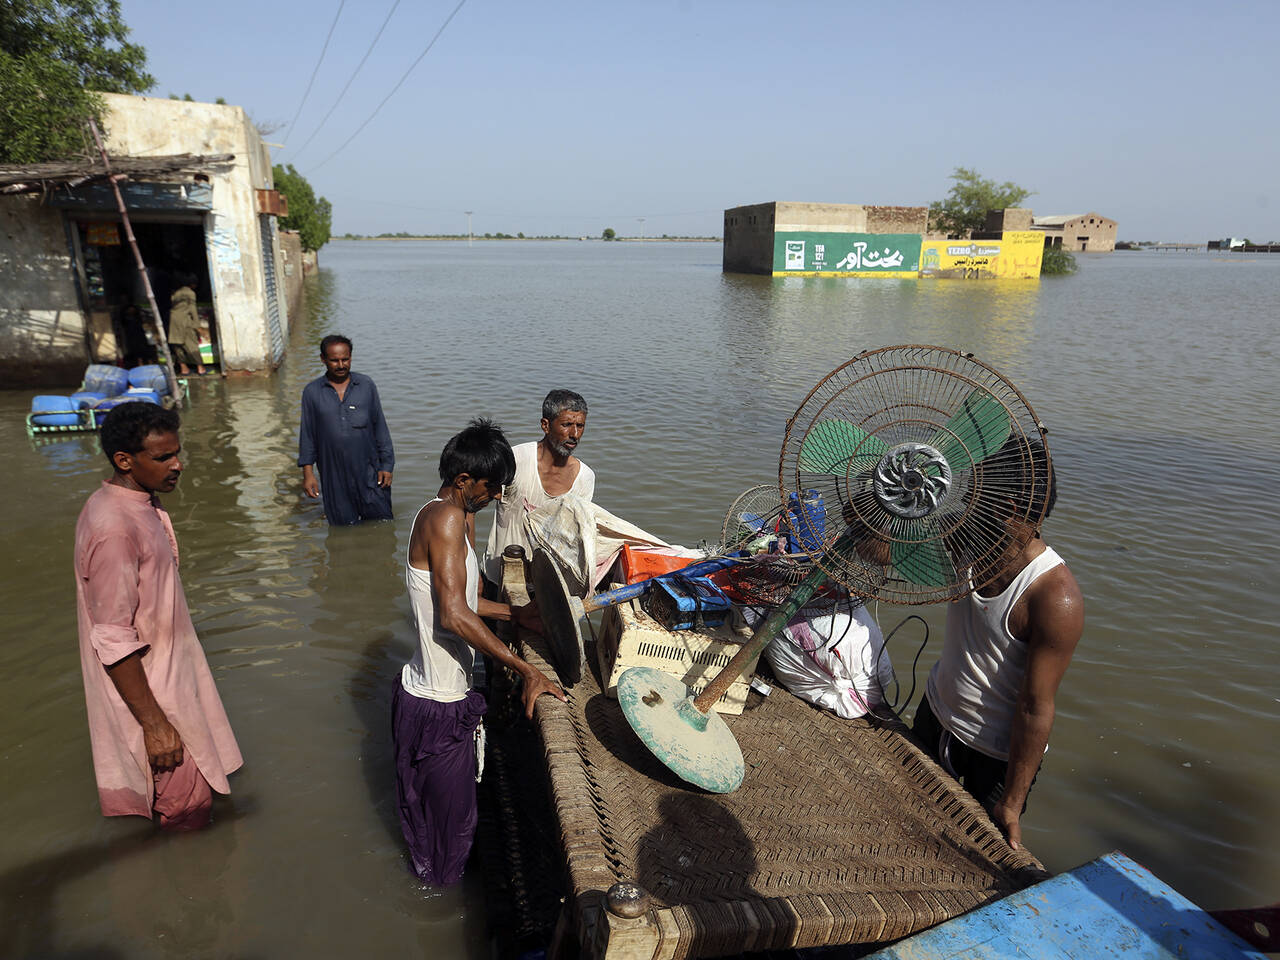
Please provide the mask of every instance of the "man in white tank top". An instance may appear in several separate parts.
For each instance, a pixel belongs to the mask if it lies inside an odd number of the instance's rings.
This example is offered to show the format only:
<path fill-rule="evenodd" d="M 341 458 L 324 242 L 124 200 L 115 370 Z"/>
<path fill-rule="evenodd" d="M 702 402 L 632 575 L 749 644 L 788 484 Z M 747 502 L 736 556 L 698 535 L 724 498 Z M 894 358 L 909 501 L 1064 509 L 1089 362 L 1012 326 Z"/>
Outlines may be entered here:
<path fill-rule="evenodd" d="M 477 822 L 475 733 L 487 708 L 483 696 L 470 688 L 474 648 L 516 673 L 524 680 L 522 694 L 527 715 L 532 718 L 535 700 L 544 693 L 565 699 L 562 689 L 496 638 L 481 619 L 514 620 L 529 628 L 540 629 L 535 609 L 492 602 L 479 596 L 479 570 L 474 548 L 475 514 L 500 494 L 514 473 L 514 457 L 502 431 L 488 420 L 476 420 L 446 443 L 440 462 L 441 485 L 436 498 L 422 507 L 414 521 L 405 573 L 419 643 L 402 671 L 394 694 L 392 720 L 399 816 L 415 874 L 427 884 L 455 884 L 462 876 Z"/>
<path fill-rule="evenodd" d="M 1084 605 L 1079 585 L 1060 557 L 1041 539 L 1039 526 L 1052 510 L 1057 493 L 1044 447 L 1033 439 L 1031 470 L 1024 469 L 1020 441 L 1012 440 L 980 467 L 1004 486 L 1006 544 L 1002 562 L 985 582 L 972 584 L 972 592 L 948 606 L 943 652 L 931 672 L 912 729 L 933 756 L 985 806 L 1014 849 L 1021 846 L 1020 818 L 1047 746 L 1054 718 L 1056 693 L 1083 631 Z"/>
<path fill-rule="evenodd" d="M 508 545 L 517 544 L 523 547 L 528 555 L 532 555 L 533 546 L 526 536 L 524 521 L 527 514 L 569 493 L 591 502 L 594 496 L 595 476 L 593 470 L 573 455 L 585 430 L 588 409 L 586 402 L 580 395 L 568 390 L 556 389 L 549 392 L 542 403 L 542 440 L 516 445 L 513 449 L 516 464 L 515 477 L 503 491 L 486 545 L 484 572 L 487 579 L 494 585 L 501 583 L 502 553 Z"/>

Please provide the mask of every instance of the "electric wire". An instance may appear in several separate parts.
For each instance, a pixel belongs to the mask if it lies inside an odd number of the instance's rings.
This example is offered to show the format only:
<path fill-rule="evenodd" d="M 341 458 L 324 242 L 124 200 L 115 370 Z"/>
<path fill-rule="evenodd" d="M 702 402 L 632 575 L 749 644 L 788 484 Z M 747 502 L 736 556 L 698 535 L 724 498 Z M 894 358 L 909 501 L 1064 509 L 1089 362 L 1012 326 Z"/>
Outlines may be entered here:
<path fill-rule="evenodd" d="M 314 167 L 310 168 L 309 173 L 314 173 L 326 164 L 351 143 L 376 116 L 385 105 L 398 90 L 416 67 L 434 46 L 448 26 L 465 4 L 467 0 L 461 0 L 441 26 L 424 49 L 408 68 L 393 88 L 359 127 L 352 133 L 350 137 L 327 157 Z"/>
<path fill-rule="evenodd" d="M 367 50 L 330 108 L 308 138 L 294 154 L 294 161 L 303 152 L 321 130 L 341 101 L 373 51 L 401 0 L 395 0 Z"/>
<path fill-rule="evenodd" d="M 301 101 L 293 119 L 290 123 L 284 139 L 286 144 L 306 102 L 326 53 L 338 20 L 345 5 L 345 0 L 340 0 L 338 8 L 325 40 L 318 60 L 309 80 Z"/>

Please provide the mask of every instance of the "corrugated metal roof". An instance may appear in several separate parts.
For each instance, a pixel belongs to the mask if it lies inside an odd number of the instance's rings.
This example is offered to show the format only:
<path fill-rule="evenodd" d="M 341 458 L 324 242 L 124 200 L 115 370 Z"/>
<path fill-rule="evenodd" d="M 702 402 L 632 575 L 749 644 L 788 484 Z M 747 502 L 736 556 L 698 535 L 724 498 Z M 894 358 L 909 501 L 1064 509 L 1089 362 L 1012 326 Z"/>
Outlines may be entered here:
<path fill-rule="evenodd" d="M 1084 214 L 1078 214 L 1074 215 L 1063 215 L 1041 216 L 1033 217 L 1032 223 L 1036 226 L 1063 226 L 1066 222 L 1086 215 Z"/>

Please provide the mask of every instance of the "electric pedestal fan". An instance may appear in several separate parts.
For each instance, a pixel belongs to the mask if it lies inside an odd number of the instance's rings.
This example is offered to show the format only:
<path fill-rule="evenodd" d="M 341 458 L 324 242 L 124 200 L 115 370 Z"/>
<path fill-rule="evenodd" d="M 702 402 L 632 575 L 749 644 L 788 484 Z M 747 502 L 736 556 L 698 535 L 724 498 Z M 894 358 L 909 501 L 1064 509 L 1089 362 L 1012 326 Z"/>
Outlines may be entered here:
<path fill-rule="evenodd" d="M 858 595 L 901 604 L 933 603 L 961 596 L 997 575 L 1017 552 L 1008 528 L 1012 521 L 1041 522 L 1029 507 L 1046 499 L 1034 495 L 1036 483 L 1047 483 L 1051 468 L 1044 428 L 1021 393 L 994 369 L 967 353 L 937 346 L 905 345 L 863 352 L 820 380 L 788 422 L 780 458 L 777 504 L 799 504 L 799 524 L 810 530 L 810 572 L 769 615 L 729 663 L 695 699 L 675 676 L 639 666 L 622 673 L 617 697 L 629 723 L 654 754 L 683 779 L 712 792 L 730 792 L 740 785 L 745 771 L 741 751 L 726 723 L 710 708 L 749 664 L 826 583 L 832 580 Z"/>

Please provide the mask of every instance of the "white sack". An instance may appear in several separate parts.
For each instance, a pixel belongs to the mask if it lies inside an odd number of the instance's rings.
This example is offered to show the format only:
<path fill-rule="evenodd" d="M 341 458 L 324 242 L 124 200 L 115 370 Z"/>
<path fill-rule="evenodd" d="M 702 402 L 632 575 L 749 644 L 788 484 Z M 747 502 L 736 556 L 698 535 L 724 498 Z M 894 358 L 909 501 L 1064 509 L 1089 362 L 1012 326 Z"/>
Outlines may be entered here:
<path fill-rule="evenodd" d="M 879 626 L 862 605 L 850 611 L 847 603 L 833 607 L 809 608 L 801 611 L 766 649 L 765 655 L 779 681 L 793 694 L 811 703 L 831 710 L 844 719 L 858 718 L 885 702 L 883 692 L 893 681 L 894 675 Z M 743 613 L 754 628 L 763 617 L 748 607 Z"/>

